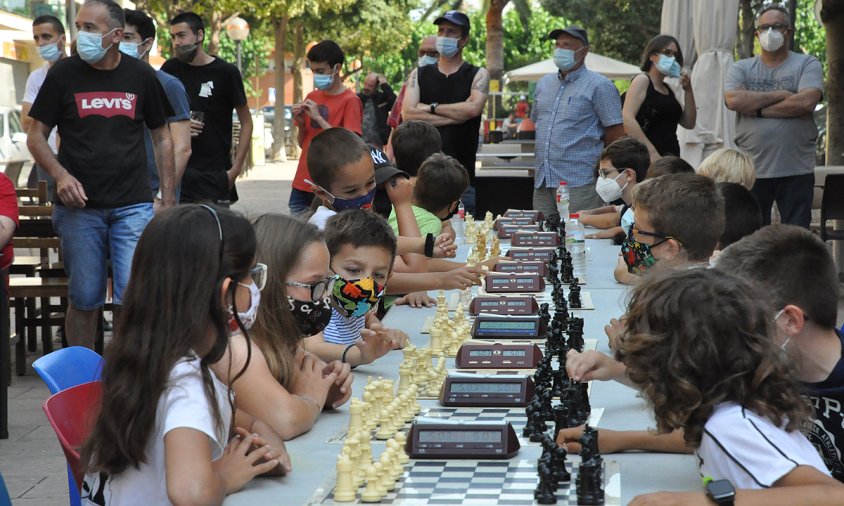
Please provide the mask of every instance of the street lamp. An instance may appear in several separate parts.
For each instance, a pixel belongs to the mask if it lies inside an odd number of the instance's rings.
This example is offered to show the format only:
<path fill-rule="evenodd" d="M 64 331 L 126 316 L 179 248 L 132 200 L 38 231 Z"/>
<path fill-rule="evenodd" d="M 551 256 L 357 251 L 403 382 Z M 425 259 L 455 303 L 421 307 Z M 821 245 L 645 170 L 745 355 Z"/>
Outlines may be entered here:
<path fill-rule="evenodd" d="M 237 65 L 238 70 L 242 73 L 242 59 L 241 44 L 249 35 L 250 29 L 247 21 L 239 17 L 235 17 L 230 19 L 226 26 L 226 31 L 229 37 L 234 40 L 236 45 Z"/>

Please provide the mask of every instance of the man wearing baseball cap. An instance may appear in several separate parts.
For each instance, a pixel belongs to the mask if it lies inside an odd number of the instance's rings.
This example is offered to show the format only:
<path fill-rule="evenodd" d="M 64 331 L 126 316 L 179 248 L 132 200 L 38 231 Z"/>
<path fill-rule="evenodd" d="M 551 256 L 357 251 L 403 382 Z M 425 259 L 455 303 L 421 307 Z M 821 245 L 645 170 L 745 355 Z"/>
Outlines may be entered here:
<path fill-rule="evenodd" d="M 546 75 L 537 82 L 534 105 L 529 116 L 536 125 L 535 177 L 533 202 L 534 208 L 548 215 L 556 212 L 556 191 L 561 182 L 566 182 L 569 190 L 571 212 L 598 207 L 604 204 L 595 191 L 595 167 L 603 148 L 624 134 L 620 95 L 610 80 L 586 68 L 585 61 L 589 46 L 587 31 L 577 26 L 570 26 L 564 29 L 555 29 L 549 35 L 549 39 L 555 41 L 553 60 L 559 71 Z"/>
<path fill-rule="evenodd" d="M 402 108 L 403 120 L 419 120 L 428 122 L 438 128 L 442 141 L 442 152 L 458 160 L 469 173 L 470 185 L 462 200 L 467 211 L 473 214 L 475 205 L 474 179 L 478 132 L 480 128 L 481 116 L 489 91 L 489 75 L 486 69 L 473 66 L 463 60 L 462 51 L 468 41 L 470 22 L 465 13 L 452 10 L 437 18 L 434 22 L 438 27 L 436 46 L 440 56 L 437 63 L 418 68 L 411 73 L 406 85 L 407 89 Z"/>

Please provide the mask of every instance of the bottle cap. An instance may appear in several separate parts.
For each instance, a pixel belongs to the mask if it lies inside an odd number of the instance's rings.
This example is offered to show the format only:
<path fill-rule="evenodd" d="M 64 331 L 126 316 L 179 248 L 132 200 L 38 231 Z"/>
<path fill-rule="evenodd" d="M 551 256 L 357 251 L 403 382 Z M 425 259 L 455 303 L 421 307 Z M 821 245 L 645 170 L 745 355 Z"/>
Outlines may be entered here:
<path fill-rule="evenodd" d="M 578 219 L 579 217 L 579 213 L 574 213 L 569 215 L 570 219 Z"/>
<path fill-rule="evenodd" d="M 566 186 L 567 184 L 567 182 L 566 181 L 562 181 L 558 184 L 561 186 Z"/>

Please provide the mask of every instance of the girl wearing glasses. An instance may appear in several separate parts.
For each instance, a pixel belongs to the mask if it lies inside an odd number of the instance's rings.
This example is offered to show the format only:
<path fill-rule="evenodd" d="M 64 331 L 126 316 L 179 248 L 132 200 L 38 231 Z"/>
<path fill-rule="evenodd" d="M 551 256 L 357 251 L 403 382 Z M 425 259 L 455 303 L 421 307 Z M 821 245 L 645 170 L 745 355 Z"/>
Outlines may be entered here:
<path fill-rule="evenodd" d="M 644 73 L 635 77 L 623 97 L 623 111 L 624 127 L 627 133 L 646 145 L 650 154 L 651 162 L 668 155 L 680 156 L 680 150 L 676 132 L 678 124 L 688 129 L 694 128 L 696 121 L 696 106 L 689 74 L 682 71 L 684 60 L 682 52 L 676 39 L 669 35 L 658 35 L 650 41 L 643 52 L 641 69 Z M 683 105 L 678 101 L 670 87 L 665 82 L 666 77 L 678 78 L 684 92 Z"/>

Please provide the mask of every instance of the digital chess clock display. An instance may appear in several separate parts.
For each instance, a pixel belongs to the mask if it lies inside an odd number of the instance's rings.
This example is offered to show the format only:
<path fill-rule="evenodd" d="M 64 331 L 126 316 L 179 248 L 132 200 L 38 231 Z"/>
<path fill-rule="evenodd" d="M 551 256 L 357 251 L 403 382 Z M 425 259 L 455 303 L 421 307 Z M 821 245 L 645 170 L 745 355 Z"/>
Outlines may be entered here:
<path fill-rule="evenodd" d="M 544 219 L 540 211 L 534 210 L 513 210 L 511 209 L 506 211 L 503 215 L 504 218 L 530 218 L 537 221 Z"/>
<path fill-rule="evenodd" d="M 514 321 L 484 320 L 479 325 L 479 329 L 486 330 L 497 330 L 520 331 L 533 331 L 537 325 L 537 321 L 535 320 L 524 321 L 520 320 Z"/>
<path fill-rule="evenodd" d="M 499 443 L 503 440 L 501 431 L 492 431 L 462 430 L 458 431 L 438 430 L 421 430 L 419 433 L 419 443 L 426 443 Z"/>
<path fill-rule="evenodd" d="M 502 217 L 497 220 L 494 224 L 494 229 L 499 230 L 504 227 L 527 226 L 536 227 L 535 230 L 539 230 L 539 225 L 534 219 L 530 217 L 522 218 L 506 218 Z"/>
<path fill-rule="evenodd" d="M 554 232 L 515 232 L 512 237 L 512 246 L 556 246 L 560 244 L 560 237 Z"/>
<path fill-rule="evenodd" d="M 473 299 L 469 308 L 470 314 L 476 316 L 482 313 L 500 315 L 535 315 L 538 311 L 538 305 L 535 298 L 531 296 L 480 296 Z"/>
<path fill-rule="evenodd" d="M 533 396 L 534 386 L 532 379 L 527 376 L 480 376 L 460 374 L 447 376 L 440 393 L 440 403 L 445 406 L 459 406 L 506 407 L 524 407 Z"/>
<path fill-rule="evenodd" d="M 545 277 L 548 273 L 547 263 L 534 261 L 525 261 L 523 262 L 500 262 L 495 265 L 492 270 L 493 272 L 508 273 L 534 273 Z"/>
<path fill-rule="evenodd" d="M 550 261 L 555 250 L 552 248 L 526 248 L 524 249 L 510 249 L 507 253 L 507 257 L 514 260 L 525 261 L 539 261 L 546 262 Z"/>
<path fill-rule="evenodd" d="M 530 231 L 537 232 L 541 230 L 538 224 L 526 224 L 522 225 L 510 224 L 505 224 L 500 226 L 497 233 L 498 237 L 502 239 L 508 239 L 512 238 L 514 234 L 524 231 Z"/>
<path fill-rule="evenodd" d="M 416 459 L 440 459 L 444 458 L 467 459 L 506 459 L 515 456 L 521 447 L 512 425 L 508 422 L 466 422 L 462 423 L 446 422 L 416 421 L 411 425 L 406 446 L 406 450 L 410 457 Z"/>
<path fill-rule="evenodd" d="M 544 321 L 538 317 L 530 317 L 514 319 L 505 319 L 500 317 L 479 315 L 475 321 L 471 330 L 472 337 L 480 339 L 489 338 L 507 338 L 538 339 L 544 336 L 546 330 Z"/>
<path fill-rule="evenodd" d="M 540 292 L 544 290 L 545 286 L 544 279 L 539 274 L 490 274 L 485 277 L 486 291 L 492 293 L 534 292 Z"/>
<path fill-rule="evenodd" d="M 542 351 L 538 345 L 530 343 L 492 343 L 466 342 L 459 348 L 455 361 L 458 368 L 463 369 L 534 369 L 543 355 Z"/>

